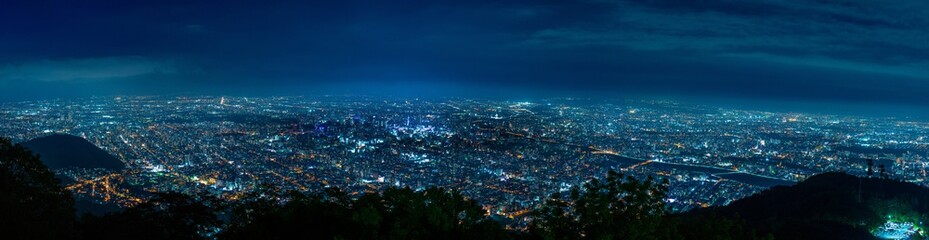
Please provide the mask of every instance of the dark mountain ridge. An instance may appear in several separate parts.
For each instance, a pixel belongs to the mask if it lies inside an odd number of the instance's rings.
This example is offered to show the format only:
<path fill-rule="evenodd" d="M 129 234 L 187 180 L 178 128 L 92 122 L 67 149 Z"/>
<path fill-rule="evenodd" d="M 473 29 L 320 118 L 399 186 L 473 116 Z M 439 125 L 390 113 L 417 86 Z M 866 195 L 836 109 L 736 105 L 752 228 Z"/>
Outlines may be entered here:
<path fill-rule="evenodd" d="M 56 134 L 34 139 L 21 143 L 22 146 L 39 155 L 43 163 L 51 169 L 58 169 L 71 167 L 86 168 L 103 168 L 113 170 L 119 170 L 125 168 L 124 164 L 113 156 L 83 138 L 71 135 L 63 134 Z"/>
<path fill-rule="evenodd" d="M 793 186 L 777 186 L 740 200 L 735 201 L 729 205 L 696 210 L 682 214 L 682 216 L 700 219 L 710 216 L 725 216 L 744 220 L 748 228 L 763 234 L 771 233 L 776 239 L 874 239 L 880 227 L 889 222 L 912 223 L 915 230 L 913 237 L 919 238 L 927 235 L 922 231 L 929 222 L 929 189 L 913 183 L 887 179 L 858 177 L 842 173 L 823 173 L 812 177 Z"/>

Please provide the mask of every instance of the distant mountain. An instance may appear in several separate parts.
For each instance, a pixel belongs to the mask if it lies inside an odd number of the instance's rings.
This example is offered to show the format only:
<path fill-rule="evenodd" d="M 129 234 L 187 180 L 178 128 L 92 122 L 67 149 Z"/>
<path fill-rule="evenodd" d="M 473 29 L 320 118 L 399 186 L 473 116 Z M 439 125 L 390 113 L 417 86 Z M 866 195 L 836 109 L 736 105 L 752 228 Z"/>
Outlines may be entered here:
<path fill-rule="evenodd" d="M 102 168 L 114 170 L 118 170 L 124 168 L 124 164 L 113 156 L 89 142 L 83 138 L 75 136 L 62 134 L 57 134 L 31 140 L 20 144 L 21 145 L 40 155 L 41 161 L 51 169 L 57 169 L 70 167 L 89 168 Z"/>
<path fill-rule="evenodd" d="M 708 216 L 726 216 L 744 220 L 748 228 L 762 234 L 771 234 L 777 239 L 874 239 L 876 235 L 881 238 L 896 239 L 901 235 L 908 234 L 912 237 L 926 236 L 924 229 L 929 222 L 929 189 L 912 183 L 876 178 L 862 178 L 842 173 L 824 173 L 810 178 L 794 186 L 777 186 L 725 206 L 694 210 L 682 215 L 696 219 L 704 219 Z"/>

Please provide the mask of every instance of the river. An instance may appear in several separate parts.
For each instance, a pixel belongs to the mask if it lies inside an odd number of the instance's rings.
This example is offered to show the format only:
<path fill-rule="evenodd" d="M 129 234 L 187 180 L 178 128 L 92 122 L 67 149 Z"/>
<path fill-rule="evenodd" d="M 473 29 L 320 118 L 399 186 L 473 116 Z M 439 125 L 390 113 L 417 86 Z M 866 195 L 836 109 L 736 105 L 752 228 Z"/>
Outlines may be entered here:
<path fill-rule="evenodd" d="M 751 185 L 763 187 L 770 187 L 783 185 L 787 186 L 797 184 L 793 181 L 763 176 L 721 168 L 673 163 L 659 162 L 652 161 L 643 166 L 648 167 L 672 169 L 693 172 L 700 172 L 708 174 L 718 178 L 735 181 Z M 646 160 L 636 159 L 618 155 L 608 155 L 612 159 L 617 161 L 624 165 L 630 166 L 647 162 Z"/>

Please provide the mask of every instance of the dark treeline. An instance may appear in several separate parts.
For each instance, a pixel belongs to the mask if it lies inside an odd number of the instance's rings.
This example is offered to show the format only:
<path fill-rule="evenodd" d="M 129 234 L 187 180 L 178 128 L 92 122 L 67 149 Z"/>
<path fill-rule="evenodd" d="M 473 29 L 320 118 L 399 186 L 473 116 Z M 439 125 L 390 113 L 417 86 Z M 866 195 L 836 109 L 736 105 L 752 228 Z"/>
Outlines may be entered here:
<path fill-rule="evenodd" d="M 815 191 L 832 180 L 846 185 L 846 175 L 819 178 L 814 184 L 803 183 L 794 187 L 777 187 L 724 207 L 703 209 L 681 214 L 671 214 L 665 205 L 667 182 L 650 179 L 637 179 L 612 172 L 600 179 L 593 179 L 562 194 L 554 194 L 533 212 L 531 224 L 526 231 L 509 230 L 487 216 L 487 211 L 478 204 L 453 190 L 434 188 L 417 191 L 406 188 L 391 188 L 379 193 L 370 193 L 354 198 L 337 189 L 331 188 L 313 192 L 283 192 L 267 185 L 232 202 L 221 201 L 209 195 L 192 196 L 176 193 L 159 193 L 146 202 L 122 211 L 98 216 L 75 216 L 72 197 L 33 153 L 7 140 L 0 139 L 0 233 L 0 239 L 457 239 L 799 239 L 808 239 L 823 235 L 821 231 L 848 230 L 844 238 L 868 238 L 867 231 L 880 223 L 879 215 L 906 209 L 910 214 L 898 214 L 898 218 L 920 222 L 925 215 L 911 214 L 929 206 L 929 196 L 919 187 L 920 195 L 909 194 L 913 191 L 907 183 L 882 184 L 868 179 L 866 200 L 846 197 L 847 188 L 816 195 Z M 882 199 L 886 196 L 896 199 L 887 204 L 867 199 Z M 896 194 L 879 193 L 878 187 L 891 190 Z M 824 204 L 844 203 L 823 209 Z M 917 206 L 909 203 L 922 201 Z M 809 210 L 816 214 L 803 214 Z M 795 193 L 794 188 L 803 189 Z"/>

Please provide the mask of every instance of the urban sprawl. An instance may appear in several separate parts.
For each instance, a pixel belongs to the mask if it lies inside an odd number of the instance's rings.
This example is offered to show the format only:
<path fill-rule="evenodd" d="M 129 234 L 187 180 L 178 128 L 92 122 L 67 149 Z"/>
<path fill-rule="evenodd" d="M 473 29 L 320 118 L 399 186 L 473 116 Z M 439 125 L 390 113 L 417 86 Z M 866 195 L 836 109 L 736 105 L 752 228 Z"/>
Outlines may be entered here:
<path fill-rule="evenodd" d="M 929 123 L 902 119 L 737 110 L 653 100 L 600 100 L 559 98 L 525 102 L 453 98 L 436 100 L 339 96 L 250 98 L 240 97 L 102 97 L 73 100 L 32 101 L 0 104 L 0 135 L 19 142 L 53 134 L 69 134 L 82 137 L 126 163 L 123 170 L 71 168 L 55 170 L 78 200 L 123 206 L 138 204 L 153 192 L 175 191 L 194 194 L 209 193 L 231 201 L 261 187 L 273 186 L 282 190 L 312 191 L 334 186 L 354 196 L 391 187 L 424 188 L 434 186 L 457 190 L 482 204 L 494 217 L 523 227 L 529 211 L 552 193 L 563 191 L 612 170 L 638 178 L 650 176 L 670 182 L 668 205 L 677 211 L 729 203 L 772 186 L 790 184 L 820 172 L 837 171 L 866 176 L 869 158 L 876 168 L 881 164 L 888 177 L 926 185 L 929 156 Z"/>

